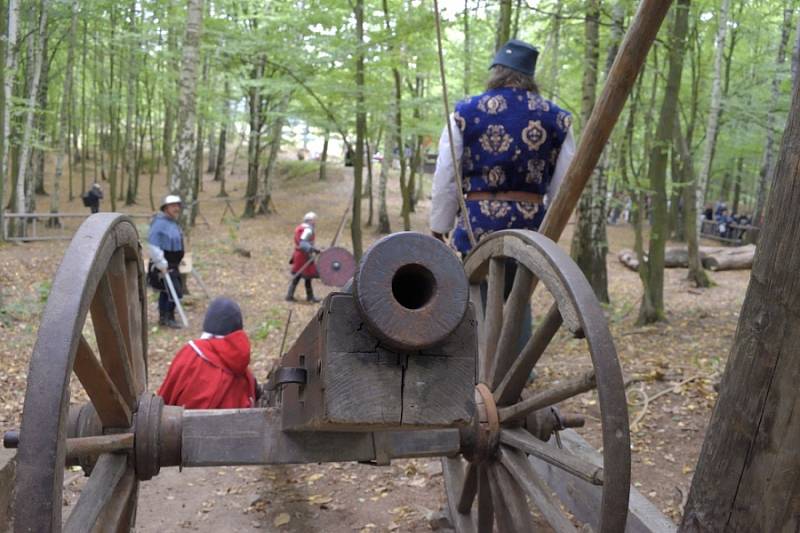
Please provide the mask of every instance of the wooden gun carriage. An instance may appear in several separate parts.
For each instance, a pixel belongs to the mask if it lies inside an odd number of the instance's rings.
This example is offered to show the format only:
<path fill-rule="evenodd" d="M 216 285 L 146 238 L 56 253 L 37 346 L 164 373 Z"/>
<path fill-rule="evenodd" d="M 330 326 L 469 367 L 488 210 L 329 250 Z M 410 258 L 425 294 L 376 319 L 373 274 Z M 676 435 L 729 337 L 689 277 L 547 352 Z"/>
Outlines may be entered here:
<path fill-rule="evenodd" d="M 397 458 L 441 456 L 450 514 L 457 531 L 490 531 L 494 522 L 500 531 L 528 531 L 545 522 L 558 532 L 576 530 L 570 515 L 564 512 L 551 484 L 557 477 L 569 493 L 583 492 L 595 500 L 590 517 L 572 510 L 595 531 L 622 532 L 628 515 L 630 460 L 627 410 L 621 371 L 603 313 L 588 284 L 573 261 L 550 240 L 530 231 L 504 231 L 489 236 L 462 262 L 449 248 L 433 238 L 413 233 L 395 234 L 382 239 L 366 252 L 350 287 L 328 296 L 271 376 L 273 392 L 269 407 L 233 410 L 189 410 L 167 405 L 148 389 L 146 305 L 140 244 L 133 222 L 121 214 L 96 214 L 86 221 L 72 240 L 54 280 L 32 357 L 18 446 L 14 514 L 16 531 L 126 531 L 134 525 L 138 484 L 157 475 L 162 467 L 278 464 L 360 460 L 384 465 Z M 573 363 L 587 370 L 580 376 L 523 390 L 533 368 L 560 328 L 585 341 L 587 358 Z M 602 430 L 602 459 L 571 444 L 574 438 L 564 434 L 565 447 L 556 446 L 553 433 L 583 424 L 582 418 L 555 410 L 556 403 L 597 388 Z M 62 525 L 61 491 L 65 465 L 81 465 L 89 478 L 74 508 Z M 544 287 L 534 294 L 552 303 L 528 342 L 519 347 L 520 318 L 538 280 Z M 70 377 L 76 375 L 90 401 L 70 405 Z M 504 287 L 511 258 L 516 264 L 513 286 L 504 301 Z"/>

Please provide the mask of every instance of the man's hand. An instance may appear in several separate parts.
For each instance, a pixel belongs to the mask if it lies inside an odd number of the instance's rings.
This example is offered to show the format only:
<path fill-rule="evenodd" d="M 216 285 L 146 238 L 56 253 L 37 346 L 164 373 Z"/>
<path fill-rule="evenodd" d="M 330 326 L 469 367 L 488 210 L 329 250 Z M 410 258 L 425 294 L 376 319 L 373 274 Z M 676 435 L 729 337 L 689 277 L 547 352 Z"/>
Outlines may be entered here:
<path fill-rule="evenodd" d="M 166 260 L 164 260 L 156 264 L 156 268 L 161 272 L 164 274 L 166 274 L 168 270 L 168 264 Z"/>
<path fill-rule="evenodd" d="M 321 250 L 315 247 L 312 247 L 311 250 L 312 252 L 317 254 L 321 253 Z"/>
<path fill-rule="evenodd" d="M 432 233 L 431 231 L 432 236 L 437 239 L 444 243 L 446 243 L 447 234 L 444 234 L 433 231 Z"/>

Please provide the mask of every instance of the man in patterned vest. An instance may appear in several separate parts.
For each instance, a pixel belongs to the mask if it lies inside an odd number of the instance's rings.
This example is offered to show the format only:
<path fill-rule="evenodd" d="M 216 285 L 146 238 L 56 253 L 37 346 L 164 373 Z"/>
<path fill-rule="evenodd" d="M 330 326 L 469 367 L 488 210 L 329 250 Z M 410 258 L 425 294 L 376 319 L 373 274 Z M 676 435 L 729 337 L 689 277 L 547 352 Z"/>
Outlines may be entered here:
<path fill-rule="evenodd" d="M 539 50 L 520 40 L 510 40 L 498 50 L 491 64 L 486 92 L 457 102 L 451 121 L 455 156 L 460 159 L 462 183 L 469 218 L 476 240 L 491 232 L 506 229 L 538 230 L 546 212 L 547 204 L 554 198 L 575 151 L 575 144 L 571 129 L 571 115 L 540 95 L 533 77 Z M 445 240 L 457 220 L 452 241 L 457 250 L 465 255 L 470 251 L 470 242 L 458 209 L 455 165 L 452 159 L 448 133 L 445 127 L 440 139 L 438 158 L 433 182 L 430 227 L 434 237 Z M 506 294 L 510 290 L 515 264 L 506 268 Z M 526 329 L 520 342 L 525 342 L 530 334 L 530 320 L 528 316 Z"/>

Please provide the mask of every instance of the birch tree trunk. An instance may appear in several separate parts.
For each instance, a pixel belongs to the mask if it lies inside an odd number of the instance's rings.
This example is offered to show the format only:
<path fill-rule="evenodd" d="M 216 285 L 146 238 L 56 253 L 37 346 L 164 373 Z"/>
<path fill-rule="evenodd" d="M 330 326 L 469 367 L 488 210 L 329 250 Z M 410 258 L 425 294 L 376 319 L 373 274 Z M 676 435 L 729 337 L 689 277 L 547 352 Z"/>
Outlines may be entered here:
<path fill-rule="evenodd" d="M 12 94 L 14 82 L 14 74 L 16 70 L 16 49 L 19 11 L 19 0 L 8 0 L 7 39 L 5 49 L 5 56 L 4 83 L 3 87 L 4 103 L 2 113 L 2 138 L 0 142 L 2 146 L 2 152 L 0 156 L 0 228 L 4 228 L 5 198 L 5 180 L 10 177 L 9 152 L 11 142 L 10 138 L 11 132 L 11 112 L 13 108 Z"/>
<path fill-rule="evenodd" d="M 764 210 L 764 204 L 768 190 L 772 181 L 775 167 L 774 146 L 778 107 L 780 98 L 780 87 L 783 69 L 786 59 L 786 49 L 791 28 L 793 9 L 785 8 L 780 41 L 778 49 L 775 71 L 771 86 L 771 104 L 767 117 L 766 138 L 757 187 L 755 217 L 754 215 L 755 224 L 760 226 Z"/>
<path fill-rule="evenodd" d="M 189 0 L 188 4 L 186 29 L 182 52 L 182 60 L 179 87 L 179 107 L 177 125 L 177 135 L 174 158 L 173 169 L 170 176 L 170 191 L 180 194 L 185 206 L 190 206 L 194 200 L 192 184 L 194 175 L 195 123 L 195 100 L 198 75 L 199 51 L 199 44 L 203 12 L 203 0 Z M 188 212 L 184 209 L 181 215 L 183 226 L 186 227 Z"/>
<path fill-rule="evenodd" d="M 800 269 L 800 255 L 796 239 L 789 237 L 800 233 L 800 173 L 800 92 L 795 85 L 789 117 L 776 167 L 776 180 L 766 207 L 767 214 L 754 261 L 750 281 L 721 385 L 719 398 L 713 411 L 691 486 L 685 511 L 679 532 L 720 531 L 797 531 L 800 526 L 797 504 L 800 499 L 800 485 L 797 481 L 800 458 L 797 453 L 797 436 L 800 432 L 800 418 L 796 416 L 800 395 L 796 377 L 800 374 L 800 353 L 797 348 L 800 337 L 800 286 L 797 281 L 797 273 Z"/>
<path fill-rule="evenodd" d="M 28 202 L 29 200 L 28 211 L 34 212 L 36 195 L 47 195 L 44 182 L 45 160 L 45 147 L 47 143 L 47 119 L 46 114 L 40 111 L 48 109 L 49 68 L 50 64 L 49 57 L 49 38 L 47 26 L 45 29 L 41 47 L 42 62 L 39 85 L 37 89 L 36 106 L 36 112 L 34 118 L 34 133 L 37 138 L 35 144 L 31 149 L 31 168 L 30 173 L 34 194 L 29 193 Z"/>
<path fill-rule="evenodd" d="M 73 72 L 75 44 L 75 36 L 77 29 L 77 21 L 78 15 L 77 0 L 71 0 L 70 6 L 71 14 L 66 68 L 64 79 L 58 132 L 59 140 L 59 148 L 57 154 L 50 201 L 50 213 L 57 213 L 59 209 L 60 183 L 63 171 L 63 161 L 68 149 L 69 135 L 69 119 L 70 105 L 72 98 Z M 48 221 L 48 226 L 61 227 L 60 220 L 56 217 L 51 217 Z"/>
<path fill-rule="evenodd" d="M 708 181 L 710 177 L 712 162 L 721 110 L 721 88 L 722 64 L 724 55 L 730 0 L 723 0 L 718 14 L 718 27 L 715 42 L 714 69 L 712 84 L 710 107 L 706 129 L 706 139 L 700 173 L 697 180 L 697 186 L 695 194 L 695 204 L 698 212 L 702 211 Z M 699 239 L 700 225 L 699 218 L 695 223 L 695 230 Z"/>
<path fill-rule="evenodd" d="M 15 208 L 17 213 L 26 213 L 27 204 L 26 197 L 26 183 L 33 132 L 34 113 L 43 60 L 42 47 L 47 25 L 47 5 L 46 0 L 40 0 L 40 6 L 39 29 L 34 39 L 32 59 L 33 65 L 32 79 L 27 102 L 22 142 L 19 159 L 20 167 L 16 185 L 16 203 Z M 25 236 L 25 223 L 20 223 L 17 229 L 18 236 Z"/>
<path fill-rule="evenodd" d="M 559 93 L 558 86 L 560 62 L 559 55 L 561 27 L 562 8 L 563 2 L 557 1 L 553 15 L 553 29 L 551 33 L 552 37 L 551 65 L 550 76 L 550 89 L 548 97 L 551 100 L 555 100 Z"/>
<path fill-rule="evenodd" d="M 249 88 L 249 105 L 250 123 L 248 141 L 248 151 L 247 180 L 245 204 L 243 218 L 253 218 L 256 213 L 256 201 L 259 185 L 259 157 L 261 152 L 262 114 L 263 100 L 261 96 L 260 87 L 254 85 Z M 257 84 L 263 76 L 265 66 L 263 57 L 259 57 L 252 71 L 251 80 Z M 234 164 L 237 159 L 234 155 Z"/>
<path fill-rule="evenodd" d="M 224 87 L 225 97 L 223 101 L 222 120 L 220 124 L 220 132 L 217 153 L 217 159 L 215 167 L 214 181 L 220 181 L 220 188 L 217 197 L 227 197 L 228 195 L 225 189 L 225 163 L 227 146 L 227 134 L 229 126 L 228 116 L 229 110 L 228 98 L 229 90 L 229 82 L 226 80 Z"/>

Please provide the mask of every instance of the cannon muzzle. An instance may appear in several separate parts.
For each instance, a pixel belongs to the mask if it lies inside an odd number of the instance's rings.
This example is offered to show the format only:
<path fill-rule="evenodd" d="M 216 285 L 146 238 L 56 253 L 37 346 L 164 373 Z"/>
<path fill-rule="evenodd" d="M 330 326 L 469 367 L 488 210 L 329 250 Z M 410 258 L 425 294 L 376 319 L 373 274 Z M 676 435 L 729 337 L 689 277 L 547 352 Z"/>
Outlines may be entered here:
<path fill-rule="evenodd" d="M 446 339 L 459 325 L 464 317 L 468 302 L 468 282 L 461 262 L 451 249 L 435 238 L 412 232 L 401 232 L 384 237 L 374 244 L 364 255 L 353 278 L 353 292 L 358 310 L 369 331 L 388 346 L 398 350 L 412 351 L 428 348 Z"/>

